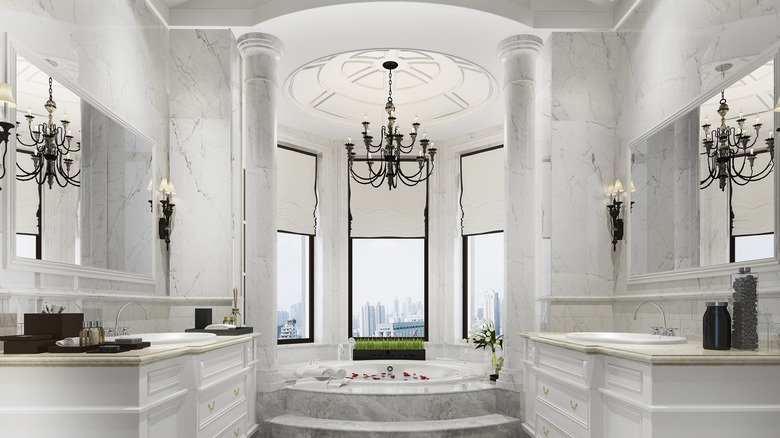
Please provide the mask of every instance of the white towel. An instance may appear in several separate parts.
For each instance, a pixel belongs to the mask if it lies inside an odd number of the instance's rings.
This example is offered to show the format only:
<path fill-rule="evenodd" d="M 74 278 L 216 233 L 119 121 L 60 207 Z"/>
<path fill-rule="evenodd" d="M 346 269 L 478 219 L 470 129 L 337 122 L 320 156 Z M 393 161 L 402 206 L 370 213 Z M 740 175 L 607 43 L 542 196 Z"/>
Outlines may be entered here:
<path fill-rule="evenodd" d="M 80 343 L 79 337 L 68 337 L 70 338 L 65 338 L 61 340 L 56 341 L 56 345 L 62 347 L 77 347 L 81 344 Z"/>
<path fill-rule="evenodd" d="M 302 373 L 302 377 L 308 377 L 315 378 L 321 380 L 340 379 L 344 379 L 346 376 L 346 369 L 335 369 L 322 366 L 307 369 Z"/>
<path fill-rule="evenodd" d="M 329 388 L 333 388 L 331 387 L 337 388 L 343 386 L 348 383 L 348 380 L 342 378 L 340 379 L 332 379 L 327 381 L 327 387 Z"/>

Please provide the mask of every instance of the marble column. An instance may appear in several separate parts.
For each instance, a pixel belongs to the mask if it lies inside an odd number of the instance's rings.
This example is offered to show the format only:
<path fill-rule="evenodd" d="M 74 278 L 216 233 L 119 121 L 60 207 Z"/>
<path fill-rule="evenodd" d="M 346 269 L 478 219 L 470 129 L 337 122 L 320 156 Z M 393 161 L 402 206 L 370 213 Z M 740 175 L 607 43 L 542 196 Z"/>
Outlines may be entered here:
<path fill-rule="evenodd" d="M 522 343 L 519 332 L 534 330 L 536 296 L 541 287 L 541 181 L 540 168 L 537 157 L 535 135 L 535 117 L 536 105 L 535 86 L 536 60 L 542 48 L 542 39 L 532 35 L 518 35 L 503 40 L 498 47 L 498 54 L 504 66 L 505 73 L 504 92 L 506 105 L 504 125 L 505 177 L 505 223 L 504 236 L 505 270 L 504 351 L 505 365 L 499 378 L 500 386 L 517 391 L 522 389 L 523 376 L 521 371 Z"/>
<path fill-rule="evenodd" d="M 244 152 L 245 181 L 244 186 L 244 227 L 245 304 L 247 324 L 262 335 L 256 342 L 256 353 L 259 361 L 257 377 L 257 388 L 262 393 L 282 388 L 282 381 L 277 367 L 276 346 L 277 274 L 276 267 L 277 237 L 276 199 L 277 193 L 276 163 L 277 149 L 276 105 L 278 90 L 276 72 L 283 48 L 281 41 L 271 35 L 260 33 L 248 33 L 237 39 L 237 47 L 242 59 L 242 93 L 241 97 L 242 119 L 242 141 Z M 264 411 L 261 406 L 261 417 Z"/>

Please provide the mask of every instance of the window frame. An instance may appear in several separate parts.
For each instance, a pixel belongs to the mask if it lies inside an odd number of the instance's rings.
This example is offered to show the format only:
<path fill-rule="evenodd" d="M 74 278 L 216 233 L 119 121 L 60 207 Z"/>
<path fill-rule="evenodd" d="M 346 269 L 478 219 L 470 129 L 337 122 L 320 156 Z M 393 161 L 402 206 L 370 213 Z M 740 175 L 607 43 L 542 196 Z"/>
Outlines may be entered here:
<path fill-rule="evenodd" d="M 468 306 L 469 300 L 469 293 L 468 286 L 469 282 L 468 269 L 469 264 L 468 251 L 468 237 L 500 233 L 504 233 L 504 229 L 474 234 L 462 235 L 462 229 L 463 211 L 459 200 L 458 208 L 460 209 L 462 249 L 461 253 L 462 285 L 461 305 L 462 309 L 461 315 L 462 335 L 462 339 L 468 339 L 470 330 L 469 319 L 469 310 Z M 482 153 L 504 148 L 503 144 L 461 154 L 459 155 L 459 176 L 460 196 L 462 196 L 463 192 L 462 158 Z"/>
<path fill-rule="evenodd" d="M 429 223 L 428 219 L 429 199 L 429 189 L 428 180 L 425 180 L 425 206 L 423 214 L 424 220 L 424 235 L 422 238 L 418 237 L 352 237 L 351 228 L 351 224 L 352 216 L 350 207 L 351 195 L 351 188 L 352 181 L 350 180 L 348 184 L 347 208 L 348 254 L 348 330 L 348 334 L 352 339 L 353 328 L 352 324 L 353 312 L 353 239 L 397 239 L 402 240 L 415 239 L 423 239 L 423 245 L 424 270 L 423 277 L 424 333 L 423 339 L 425 342 L 429 341 Z M 376 190 L 381 190 L 385 189 L 382 185 Z M 401 185 L 396 189 L 402 189 Z M 351 178 L 349 174 L 346 177 Z"/>
<path fill-rule="evenodd" d="M 308 343 L 315 343 L 315 277 L 315 235 L 290 232 L 276 229 L 277 235 L 280 233 L 303 236 L 308 238 L 308 300 L 309 302 L 307 315 L 308 319 L 309 332 L 307 337 L 291 339 L 277 339 L 277 345 L 284 345 Z M 317 200 L 316 208 L 319 204 L 318 183 L 318 176 L 319 158 L 317 154 L 305 151 L 288 146 L 277 144 L 277 148 L 283 149 L 298 153 L 315 157 L 315 185 L 314 189 Z M 278 301 L 275 311 L 279 311 Z M 278 295 L 278 280 L 277 282 L 277 297 Z"/>

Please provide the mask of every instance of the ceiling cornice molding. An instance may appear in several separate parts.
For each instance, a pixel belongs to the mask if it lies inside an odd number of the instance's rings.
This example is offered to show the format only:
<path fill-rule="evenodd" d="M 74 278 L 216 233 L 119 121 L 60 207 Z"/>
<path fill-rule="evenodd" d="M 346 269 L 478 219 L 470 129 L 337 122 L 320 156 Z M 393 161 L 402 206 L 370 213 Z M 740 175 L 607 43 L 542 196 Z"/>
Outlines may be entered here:
<path fill-rule="evenodd" d="M 398 3 L 425 3 L 453 7 L 461 7 L 496 15 L 536 29 L 556 31 L 603 31 L 614 30 L 623 23 L 642 0 L 624 0 L 610 3 L 591 0 L 547 0 L 543 2 L 521 2 L 509 0 L 481 0 L 477 2 L 470 0 L 406 0 Z M 315 8 L 356 3 L 365 3 L 377 0 L 309 0 L 305 2 L 292 2 L 288 0 L 257 0 L 257 7 L 247 7 L 247 2 L 234 2 L 235 7 L 229 7 L 232 2 L 225 0 L 199 0 L 180 1 L 176 0 L 146 0 L 169 28 L 177 28 L 251 27 L 281 16 Z"/>

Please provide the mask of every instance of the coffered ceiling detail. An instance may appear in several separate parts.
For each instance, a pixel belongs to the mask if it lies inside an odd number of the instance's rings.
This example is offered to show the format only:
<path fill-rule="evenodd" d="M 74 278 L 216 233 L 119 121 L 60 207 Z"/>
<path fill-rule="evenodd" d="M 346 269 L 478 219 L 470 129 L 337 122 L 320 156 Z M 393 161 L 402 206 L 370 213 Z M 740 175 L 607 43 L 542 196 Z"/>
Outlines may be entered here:
<path fill-rule="evenodd" d="M 387 60 L 394 60 L 400 65 L 393 72 L 392 96 L 397 109 L 396 115 L 402 128 L 410 127 L 416 115 L 424 128 L 454 121 L 468 116 L 493 101 L 497 94 L 496 80 L 481 67 L 455 56 L 420 50 L 388 49 L 369 49 L 349 52 L 323 57 L 298 68 L 285 80 L 284 91 L 290 102 L 303 111 L 322 120 L 358 127 L 366 115 L 378 130 L 379 123 L 387 122 L 384 106 L 388 96 L 388 71 L 381 66 Z"/>

